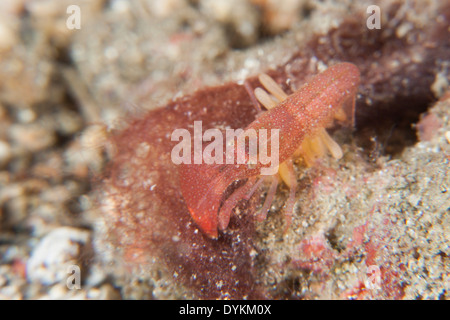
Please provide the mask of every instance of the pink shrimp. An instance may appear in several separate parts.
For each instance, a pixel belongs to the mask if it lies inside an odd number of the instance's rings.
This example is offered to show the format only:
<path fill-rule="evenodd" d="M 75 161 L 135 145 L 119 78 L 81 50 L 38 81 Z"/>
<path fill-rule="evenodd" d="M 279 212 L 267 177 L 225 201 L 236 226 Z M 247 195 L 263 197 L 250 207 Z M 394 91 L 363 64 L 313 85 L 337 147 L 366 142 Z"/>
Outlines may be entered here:
<path fill-rule="evenodd" d="M 289 225 L 294 204 L 296 180 L 291 158 L 295 154 L 301 153 L 308 164 L 312 164 L 316 155 L 323 155 L 323 149 L 328 149 L 336 159 L 343 155 L 340 148 L 323 129 L 335 120 L 353 120 L 354 104 L 360 76 L 357 67 L 350 63 L 340 63 L 329 68 L 316 76 L 291 95 L 287 96 L 277 84 L 267 75 L 260 76 L 260 81 L 271 94 L 271 96 L 258 87 L 255 91 L 255 97 L 269 110 L 260 115 L 244 130 L 243 135 L 252 129 L 259 133 L 263 129 L 278 129 L 278 140 L 266 139 L 265 146 L 271 150 L 279 141 L 279 166 L 259 219 L 264 218 L 275 193 L 279 175 L 291 189 L 287 205 L 287 226 Z M 260 161 L 249 163 L 250 156 L 246 147 L 245 162 L 241 164 L 182 164 L 179 171 L 181 191 L 192 218 L 206 235 L 212 238 L 218 238 L 218 231 L 226 229 L 233 209 L 241 199 L 249 198 L 250 194 L 255 191 L 259 183 L 256 178 L 264 169 L 268 170 L 271 165 Z M 234 181 L 247 179 L 245 183 L 237 188 L 227 199 L 223 200 L 225 191 Z M 350 116 L 345 111 L 346 106 L 350 106 Z M 236 146 L 234 152 L 237 157 L 238 151 Z M 275 104 L 274 99 L 281 102 Z"/>

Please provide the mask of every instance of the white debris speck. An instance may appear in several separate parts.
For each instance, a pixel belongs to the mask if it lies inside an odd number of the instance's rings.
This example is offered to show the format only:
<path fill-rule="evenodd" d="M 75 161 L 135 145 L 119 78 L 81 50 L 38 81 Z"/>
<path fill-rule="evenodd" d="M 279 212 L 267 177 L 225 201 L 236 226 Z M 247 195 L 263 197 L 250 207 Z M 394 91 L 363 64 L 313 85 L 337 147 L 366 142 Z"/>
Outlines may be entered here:
<path fill-rule="evenodd" d="M 445 136 L 448 143 L 450 144 L 450 131 L 446 131 L 448 132 L 445 132 Z"/>
<path fill-rule="evenodd" d="M 141 158 L 145 158 L 148 156 L 150 149 L 150 145 L 146 142 L 141 142 L 138 146 L 136 150 L 136 156 L 140 157 Z"/>
<path fill-rule="evenodd" d="M 8 163 L 12 156 L 12 153 L 10 145 L 7 142 L 0 140 L 0 166 L 2 166 Z"/>
<path fill-rule="evenodd" d="M 447 79 L 447 74 L 443 72 L 438 72 L 440 73 L 437 73 L 434 81 L 432 85 L 431 84 L 431 89 L 436 97 L 441 97 L 448 88 L 449 87 L 449 83 Z"/>

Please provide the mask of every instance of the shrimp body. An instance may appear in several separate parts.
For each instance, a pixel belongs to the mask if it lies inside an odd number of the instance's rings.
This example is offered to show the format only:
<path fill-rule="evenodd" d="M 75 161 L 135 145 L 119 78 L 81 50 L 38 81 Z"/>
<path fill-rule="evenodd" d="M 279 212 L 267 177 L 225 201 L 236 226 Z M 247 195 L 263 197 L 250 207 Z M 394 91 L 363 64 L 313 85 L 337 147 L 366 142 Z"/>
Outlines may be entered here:
<path fill-rule="evenodd" d="M 341 63 L 331 67 L 317 75 L 295 92 L 289 96 L 278 97 L 276 92 L 272 92 L 282 101 L 258 117 L 245 129 L 244 133 L 251 129 L 258 133 L 263 129 L 278 129 L 278 139 L 274 141 L 268 136 L 266 143 L 267 150 L 271 150 L 275 143 L 279 144 L 279 156 L 278 163 L 283 165 L 299 148 L 306 137 L 313 137 L 338 117 L 340 111 L 350 102 L 351 110 L 350 118 L 353 123 L 353 108 L 360 75 L 356 66 L 350 63 Z M 255 183 L 255 177 L 261 174 L 263 168 L 269 168 L 271 164 L 263 163 L 259 161 L 254 164 L 182 164 L 180 170 L 180 185 L 183 197 L 193 219 L 205 234 L 212 238 L 218 238 L 218 229 L 224 230 L 227 226 L 232 207 L 247 194 Z M 237 189 L 228 199 L 234 199 L 231 201 L 222 199 L 226 190 L 233 181 L 247 179 L 247 183 Z M 244 158 L 250 159 L 247 153 Z M 235 155 L 239 151 L 235 150 Z"/>

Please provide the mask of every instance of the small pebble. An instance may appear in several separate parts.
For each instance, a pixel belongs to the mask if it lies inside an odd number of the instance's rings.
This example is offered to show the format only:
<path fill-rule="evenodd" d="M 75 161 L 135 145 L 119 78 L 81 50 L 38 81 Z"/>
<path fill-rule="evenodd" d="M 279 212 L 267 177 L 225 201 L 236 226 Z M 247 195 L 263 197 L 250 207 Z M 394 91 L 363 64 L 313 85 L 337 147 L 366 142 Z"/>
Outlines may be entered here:
<path fill-rule="evenodd" d="M 30 152 L 35 152 L 43 150 L 51 146 L 55 143 L 56 138 L 53 131 L 49 130 L 45 127 L 37 124 L 29 124 L 25 125 L 19 124 L 14 124 L 10 126 L 9 134 L 11 139 L 22 148 Z"/>
<path fill-rule="evenodd" d="M 37 281 L 43 284 L 48 285 L 65 280 L 69 274 L 67 271 L 68 266 L 78 263 L 78 260 L 81 254 L 82 247 L 89 241 L 90 233 L 85 230 L 67 227 L 60 227 L 52 231 L 42 238 L 32 253 L 27 265 L 27 279 L 32 282 Z"/>

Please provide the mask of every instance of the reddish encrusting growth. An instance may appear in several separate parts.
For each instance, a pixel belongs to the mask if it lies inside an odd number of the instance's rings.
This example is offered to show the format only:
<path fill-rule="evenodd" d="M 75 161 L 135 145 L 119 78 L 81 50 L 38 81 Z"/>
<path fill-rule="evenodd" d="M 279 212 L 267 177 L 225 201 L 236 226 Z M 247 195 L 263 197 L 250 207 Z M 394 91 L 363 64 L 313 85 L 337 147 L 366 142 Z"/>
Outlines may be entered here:
<path fill-rule="evenodd" d="M 186 297 L 208 298 L 212 299 L 223 298 L 239 299 L 248 298 L 262 298 L 263 294 L 255 283 L 251 253 L 254 249 L 252 241 L 254 226 L 251 215 L 243 214 L 232 219 L 227 233 L 218 240 L 213 240 L 205 236 L 192 221 L 180 192 L 177 166 L 173 164 L 170 157 L 172 149 L 176 143 L 171 141 L 171 134 L 174 129 L 184 127 L 196 120 L 202 120 L 204 129 L 223 126 L 244 127 L 254 119 L 256 113 L 244 87 L 233 84 L 200 91 L 193 95 L 176 100 L 164 107 L 150 112 L 143 117 L 132 121 L 127 128 L 111 138 L 115 151 L 114 159 L 106 173 L 103 190 L 105 194 L 102 206 L 110 242 L 120 249 L 130 267 L 138 266 L 142 270 L 150 270 L 152 264 L 158 264 L 163 270 L 167 270 L 177 283 L 183 284 L 192 291 L 186 293 Z M 256 203 L 252 200 L 243 204 L 242 210 L 252 211 Z"/>
<path fill-rule="evenodd" d="M 350 111 L 347 118 L 353 123 L 354 106 L 355 98 L 360 79 L 359 71 L 356 66 L 350 63 L 340 63 L 329 68 L 316 76 L 298 90 L 276 106 L 260 116 L 247 127 L 244 132 L 253 129 L 259 135 L 259 129 L 279 129 L 279 163 L 281 164 L 294 154 L 306 136 L 313 136 L 332 122 L 338 110 L 346 106 Z M 220 206 L 224 192 L 233 181 L 250 178 L 261 174 L 261 168 L 268 168 L 271 164 L 264 164 L 258 162 L 253 166 L 242 164 L 185 164 L 180 167 L 180 185 L 182 193 L 193 219 L 210 238 L 218 238 L 218 227 L 225 229 L 228 223 L 221 224 L 221 220 L 228 220 L 229 212 L 221 213 Z M 272 150 L 272 142 L 269 138 L 267 144 L 267 150 Z M 246 159 L 250 158 L 247 153 Z"/>

